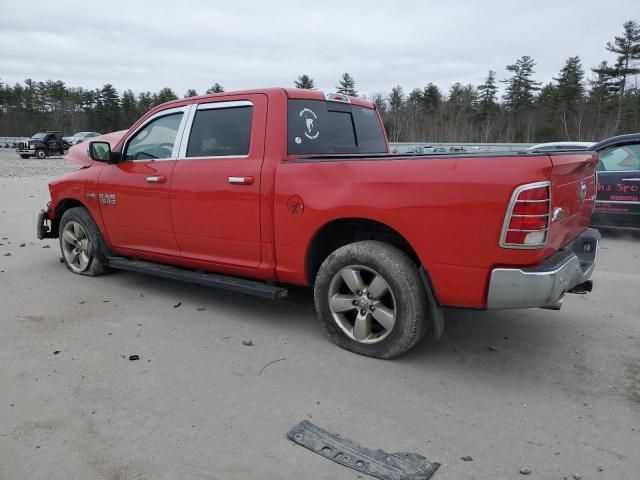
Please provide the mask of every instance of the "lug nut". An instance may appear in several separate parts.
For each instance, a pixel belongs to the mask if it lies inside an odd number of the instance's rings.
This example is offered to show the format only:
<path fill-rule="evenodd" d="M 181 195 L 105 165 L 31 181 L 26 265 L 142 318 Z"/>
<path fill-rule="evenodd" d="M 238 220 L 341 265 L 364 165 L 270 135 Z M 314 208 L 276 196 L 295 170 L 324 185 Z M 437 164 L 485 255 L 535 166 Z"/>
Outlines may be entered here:
<path fill-rule="evenodd" d="M 375 307 L 376 306 L 372 305 L 371 304 L 370 309 L 372 312 L 375 311 Z"/>
<path fill-rule="evenodd" d="M 366 310 L 362 309 L 360 312 L 362 316 L 366 315 Z"/>
<path fill-rule="evenodd" d="M 370 293 L 367 293 L 367 298 L 369 299 L 373 298 L 372 297 Z"/>
<path fill-rule="evenodd" d="M 353 306 L 357 306 L 358 305 L 358 301 L 357 300 L 353 300 L 352 303 Z"/>
<path fill-rule="evenodd" d="M 357 291 L 357 295 L 360 296 L 362 296 L 362 291 Z"/>

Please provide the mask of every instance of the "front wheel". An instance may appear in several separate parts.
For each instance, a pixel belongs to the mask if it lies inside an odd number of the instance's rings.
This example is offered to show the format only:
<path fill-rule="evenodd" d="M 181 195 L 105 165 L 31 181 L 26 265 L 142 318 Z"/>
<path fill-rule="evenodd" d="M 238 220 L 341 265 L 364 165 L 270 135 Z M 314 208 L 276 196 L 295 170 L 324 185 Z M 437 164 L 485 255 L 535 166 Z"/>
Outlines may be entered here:
<path fill-rule="evenodd" d="M 97 276 L 110 271 L 105 257 L 103 240 L 98 228 L 88 211 L 82 207 L 75 207 L 66 211 L 61 218 L 59 229 L 59 236 L 61 251 L 65 265 L 73 273 L 89 276 Z"/>
<path fill-rule="evenodd" d="M 41 160 L 46 158 L 47 155 L 45 150 L 43 149 L 38 149 L 35 154 L 36 158 Z"/>
<path fill-rule="evenodd" d="M 20 157 L 23 159 L 28 159 L 30 156 L 26 154 L 20 154 Z"/>
<path fill-rule="evenodd" d="M 317 275 L 314 290 L 315 305 L 321 323 L 334 342 L 343 348 L 362 355 L 386 359 L 397 357 L 415 346 L 428 330 L 428 299 L 416 265 L 402 250 L 391 245 L 377 241 L 362 241 L 341 247 L 332 253 L 323 263 Z"/>

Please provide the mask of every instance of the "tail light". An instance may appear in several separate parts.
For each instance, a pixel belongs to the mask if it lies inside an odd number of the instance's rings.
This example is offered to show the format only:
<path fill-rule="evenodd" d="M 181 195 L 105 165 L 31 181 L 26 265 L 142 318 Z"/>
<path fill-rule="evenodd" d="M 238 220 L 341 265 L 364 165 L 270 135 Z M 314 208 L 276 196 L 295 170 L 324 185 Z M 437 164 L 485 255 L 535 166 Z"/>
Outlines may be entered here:
<path fill-rule="evenodd" d="M 516 188 L 511 198 L 505 218 L 500 241 L 500 246 L 504 248 L 514 248 L 518 249 L 533 248 L 541 248 L 546 242 L 548 233 L 550 217 L 550 182 L 546 181 L 522 185 Z"/>

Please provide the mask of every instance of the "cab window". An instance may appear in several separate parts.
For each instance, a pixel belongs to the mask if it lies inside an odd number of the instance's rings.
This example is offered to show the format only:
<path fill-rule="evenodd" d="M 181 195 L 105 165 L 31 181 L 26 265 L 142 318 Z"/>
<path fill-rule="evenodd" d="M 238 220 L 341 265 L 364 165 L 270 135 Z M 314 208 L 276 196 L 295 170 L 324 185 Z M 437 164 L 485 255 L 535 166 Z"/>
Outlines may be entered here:
<path fill-rule="evenodd" d="M 252 111 L 252 106 L 241 106 L 239 107 L 217 108 L 198 110 L 195 115 L 186 153 L 186 157 L 209 157 L 232 156 L 243 156 L 248 155 L 250 147 Z"/>
<path fill-rule="evenodd" d="M 599 154 L 600 158 L 599 167 L 599 171 L 617 171 L 640 170 L 640 145 L 636 144 L 637 145 L 627 145 L 614 147 L 604 150 Z"/>
<path fill-rule="evenodd" d="M 135 160 L 150 159 L 150 160 L 171 158 L 178 130 L 182 119 L 183 113 L 182 112 L 171 114 L 153 120 L 132 136 L 128 144 L 124 157 L 125 160 Z"/>

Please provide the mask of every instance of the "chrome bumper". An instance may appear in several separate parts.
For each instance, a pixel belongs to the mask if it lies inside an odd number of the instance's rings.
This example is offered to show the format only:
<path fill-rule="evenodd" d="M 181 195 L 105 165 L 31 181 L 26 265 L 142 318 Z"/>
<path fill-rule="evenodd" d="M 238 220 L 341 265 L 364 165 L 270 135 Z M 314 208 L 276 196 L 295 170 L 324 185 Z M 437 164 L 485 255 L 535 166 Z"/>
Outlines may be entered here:
<path fill-rule="evenodd" d="M 497 268 L 492 271 L 490 281 L 487 302 L 487 309 L 509 309 L 542 307 L 543 308 L 560 309 L 565 294 L 574 290 L 578 293 L 584 293 L 591 290 L 590 278 L 595 266 L 598 242 L 600 235 L 596 229 L 588 229 L 565 247 L 536 267 L 524 268 Z"/>

